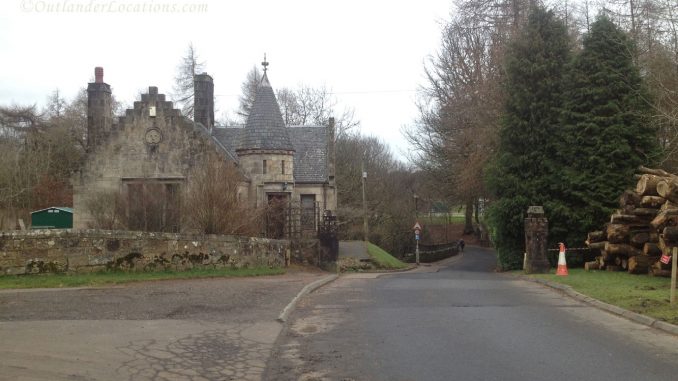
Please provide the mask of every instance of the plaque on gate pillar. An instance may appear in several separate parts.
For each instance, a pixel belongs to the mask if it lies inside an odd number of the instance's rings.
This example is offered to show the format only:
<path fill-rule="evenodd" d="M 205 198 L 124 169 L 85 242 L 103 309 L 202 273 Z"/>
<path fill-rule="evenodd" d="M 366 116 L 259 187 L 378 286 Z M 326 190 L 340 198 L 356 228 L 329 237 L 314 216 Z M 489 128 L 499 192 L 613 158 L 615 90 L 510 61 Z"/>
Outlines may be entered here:
<path fill-rule="evenodd" d="M 525 218 L 525 243 L 526 251 L 525 256 L 524 271 L 527 273 L 548 273 L 550 269 L 550 265 L 546 256 L 548 236 L 548 221 L 544 214 L 543 206 L 530 206 L 527 211 L 527 218 Z"/>

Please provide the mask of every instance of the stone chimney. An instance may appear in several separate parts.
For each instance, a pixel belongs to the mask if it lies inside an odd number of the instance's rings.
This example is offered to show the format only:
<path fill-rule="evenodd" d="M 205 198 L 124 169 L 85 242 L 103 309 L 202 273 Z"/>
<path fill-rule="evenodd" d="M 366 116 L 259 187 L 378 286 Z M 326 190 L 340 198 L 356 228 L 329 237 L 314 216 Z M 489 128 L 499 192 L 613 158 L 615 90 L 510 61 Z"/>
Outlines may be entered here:
<path fill-rule="evenodd" d="M 87 122 L 87 150 L 91 151 L 104 140 L 111 130 L 113 122 L 112 113 L 111 90 L 110 85 L 106 84 L 103 79 L 103 67 L 95 67 L 95 82 L 88 84 L 87 93 L 88 93 Z"/>
<path fill-rule="evenodd" d="M 212 77 L 206 73 L 194 75 L 194 122 L 203 124 L 210 132 L 214 125 L 214 86 Z"/>
<path fill-rule="evenodd" d="M 103 83 L 103 73 L 104 75 L 103 67 L 95 67 L 95 83 Z"/>

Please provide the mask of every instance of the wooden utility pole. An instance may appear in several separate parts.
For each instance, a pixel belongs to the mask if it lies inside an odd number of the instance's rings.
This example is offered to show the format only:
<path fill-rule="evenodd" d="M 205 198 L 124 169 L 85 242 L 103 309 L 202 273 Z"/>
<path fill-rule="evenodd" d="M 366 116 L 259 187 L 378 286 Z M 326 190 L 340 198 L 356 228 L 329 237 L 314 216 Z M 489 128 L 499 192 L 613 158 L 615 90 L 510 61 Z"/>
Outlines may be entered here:
<path fill-rule="evenodd" d="M 366 200 L 366 185 L 367 173 L 365 170 L 364 159 L 361 164 L 362 170 L 362 191 L 363 213 L 363 223 L 364 241 L 367 242 L 369 241 L 369 233 L 368 220 Z"/>

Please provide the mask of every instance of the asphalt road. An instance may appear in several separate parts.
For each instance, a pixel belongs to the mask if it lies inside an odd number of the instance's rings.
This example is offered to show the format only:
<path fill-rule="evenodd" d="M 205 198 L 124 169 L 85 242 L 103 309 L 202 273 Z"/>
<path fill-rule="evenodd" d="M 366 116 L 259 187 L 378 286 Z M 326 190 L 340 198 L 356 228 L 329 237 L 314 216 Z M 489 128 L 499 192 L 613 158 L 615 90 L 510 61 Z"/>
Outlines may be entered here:
<path fill-rule="evenodd" d="M 191 381 L 260 380 L 274 343 L 282 327 L 275 319 L 287 304 L 307 284 L 327 275 L 323 273 L 292 272 L 286 275 L 249 278 L 224 278 L 143 282 L 111 287 L 73 289 L 29 290 L 0 290 L 0 381 L 21 381 L 25 380 L 64 381 L 106 380 L 155 381 L 184 380 Z"/>
<path fill-rule="evenodd" d="M 589 306 L 543 286 L 492 272 L 494 257 L 490 250 L 467 246 L 464 256 L 445 266 L 423 268 L 416 272 L 382 275 L 359 274 L 342 277 L 305 298 L 298 306 L 276 342 L 264 376 L 268 380 L 597 380 L 676 380 L 678 376 L 678 337 L 646 327 Z"/>

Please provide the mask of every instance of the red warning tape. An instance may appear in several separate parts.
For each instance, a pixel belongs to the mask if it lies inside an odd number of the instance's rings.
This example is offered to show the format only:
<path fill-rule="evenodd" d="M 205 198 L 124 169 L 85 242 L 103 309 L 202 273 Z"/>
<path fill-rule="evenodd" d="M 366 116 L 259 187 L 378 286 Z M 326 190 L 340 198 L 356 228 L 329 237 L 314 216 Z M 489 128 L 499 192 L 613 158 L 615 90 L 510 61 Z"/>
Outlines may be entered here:
<path fill-rule="evenodd" d="M 566 251 L 580 251 L 587 250 L 585 251 L 591 250 L 591 249 L 587 247 L 582 247 L 584 248 L 566 248 Z M 547 251 L 559 251 L 559 249 L 557 248 L 553 249 L 547 249 Z"/>

